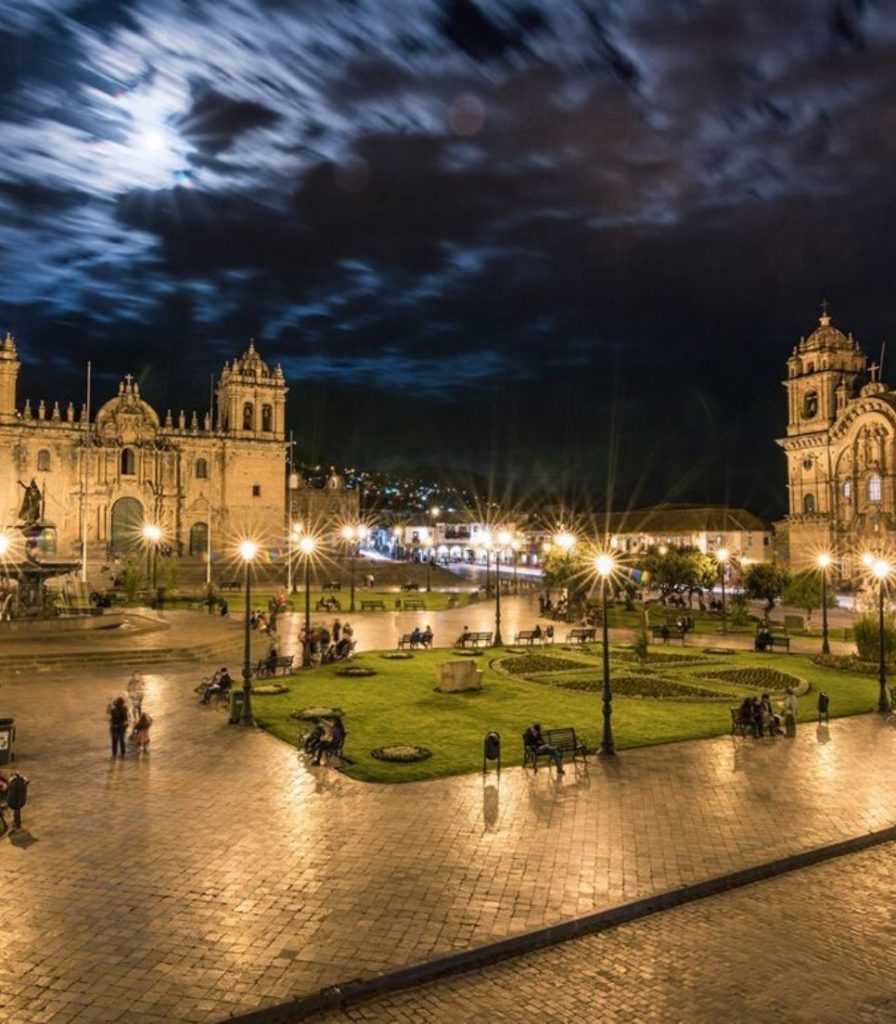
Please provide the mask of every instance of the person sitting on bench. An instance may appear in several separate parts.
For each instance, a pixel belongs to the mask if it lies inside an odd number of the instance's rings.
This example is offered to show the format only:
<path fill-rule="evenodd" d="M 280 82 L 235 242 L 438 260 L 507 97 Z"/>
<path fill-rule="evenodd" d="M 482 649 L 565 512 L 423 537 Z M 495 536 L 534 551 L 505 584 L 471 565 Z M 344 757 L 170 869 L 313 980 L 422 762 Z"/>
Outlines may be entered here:
<path fill-rule="evenodd" d="M 544 740 L 540 723 L 534 723 L 524 734 L 524 746 L 535 755 L 548 755 L 554 759 L 558 775 L 564 774 L 562 758 L 562 753 L 557 747 L 547 744 Z"/>
<path fill-rule="evenodd" d="M 226 696 L 232 687 L 232 680 L 226 667 L 223 667 L 216 672 L 212 678 L 212 682 L 206 688 L 202 698 L 202 703 L 209 704 L 213 695 L 217 695 Z"/>
<path fill-rule="evenodd" d="M 319 757 L 320 746 L 323 741 L 325 730 L 322 724 L 316 724 L 310 733 L 304 739 L 303 748 L 306 753 L 314 757 Z"/>
<path fill-rule="evenodd" d="M 278 657 L 278 653 L 276 645 L 272 644 L 265 660 L 265 668 L 268 673 L 272 675 L 274 674 L 277 666 Z"/>
<path fill-rule="evenodd" d="M 428 649 L 432 647 L 433 639 L 433 632 L 430 626 L 427 624 L 420 635 L 420 642 L 424 648 Z"/>
<path fill-rule="evenodd" d="M 317 751 L 315 759 L 312 763 L 318 766 L 321 764 L 321 757 L 325 752 L 328 756 L 332 753 L 341 751 L 342 746 L 344 742 L 346 733 L 341 718 L 337 716 L 332 725 L 329 738 L 320 741 Z"/>
<path fill-rule="evenodd" d="M 465 646 L 465 644 L 469 637 L 469 627 L 466 625 L 463 626 L 463 631 L 455 642 L 454 647 L 461 647 Z"/>
<path fill-rule="evenodd" d="M 413 648 L 421 645 L 423 636 L 422 632 L 418 627 L 414 627 L 410 635 L 410 646 Z"/>

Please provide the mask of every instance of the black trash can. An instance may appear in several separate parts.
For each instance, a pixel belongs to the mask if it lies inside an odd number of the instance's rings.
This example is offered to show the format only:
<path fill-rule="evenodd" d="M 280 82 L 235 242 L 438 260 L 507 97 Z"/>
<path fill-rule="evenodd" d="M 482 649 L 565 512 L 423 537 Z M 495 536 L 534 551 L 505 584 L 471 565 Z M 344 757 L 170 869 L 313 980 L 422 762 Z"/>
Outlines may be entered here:
<path fill-rule="evenodd" d="M 241 718 L 244 701 L 244 692 L 242 688 L 235 688 L 231 691 L 230 700 L 230 711 L 229 724 L 239 724 Z"/>
<path fill-rule="evenodd" d="M 0 718 L 0 765 L 8 764 L 14 760 L 14 751 L 16 730 L 15 725 L 15 720 L 12 718 Z"/>
<path fill-rule="evenodd" d="M 496 770 L 500 773 L 501 745 L 501 740 L 500 733 L 491 730 L 484 738 L 483 745 L 483 772 L 487 771 L 487 761 L 497 761 Z"/>

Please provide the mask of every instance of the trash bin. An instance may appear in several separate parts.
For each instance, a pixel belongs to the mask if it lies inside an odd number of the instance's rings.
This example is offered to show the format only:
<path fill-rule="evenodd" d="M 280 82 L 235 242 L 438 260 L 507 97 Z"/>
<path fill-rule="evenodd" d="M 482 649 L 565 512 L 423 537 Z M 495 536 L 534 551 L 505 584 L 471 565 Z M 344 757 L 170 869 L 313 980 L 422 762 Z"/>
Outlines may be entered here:
<path fill-rule="evenodd" d="M 235 688 L 231 691 L 230 702 L 230 711 L 229 724 L 239 724 L 241 718 L 244 700 L 244 690 Z"/>
<path fill-rule="evenodd" d="M 487 771 L 487 761 L 497 761 L 496 770 L 500 773 L 501 743 L 500 733 L 491 730 L 484 738 L 483 745 L 483 772 Z"/>
<path fill-rule="evenodd" d="M 16 730 L 15 727 L 15 720 L 12 718 L 0 718 L 0 765 L 7 764 L 14 760 L 14 747 Z"/>

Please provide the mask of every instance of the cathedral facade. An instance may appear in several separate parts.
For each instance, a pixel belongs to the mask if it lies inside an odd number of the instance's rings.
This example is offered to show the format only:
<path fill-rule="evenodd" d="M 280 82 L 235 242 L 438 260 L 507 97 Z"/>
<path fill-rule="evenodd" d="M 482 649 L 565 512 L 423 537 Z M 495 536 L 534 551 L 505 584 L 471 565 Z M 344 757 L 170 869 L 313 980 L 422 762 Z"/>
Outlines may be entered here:
<path fill-rule="evenodd" d="M 270 547 L 283 543 L 286 509 L 285 442 L 286 384 L 280 367 L 269 368 L 251 343 L 243 355 L 224 367 L 216 383 L 216 408 L 200 420 L 196 413 L 160 416 L 141 396 L 138 383 L 126 375 L 117 392 L 90 415 L 86 406 L 77 412 L 71 402 L 64 409 L 41 400 L 35 408 L 29 400 L 20 405 L 17 393 L 20 363 L 14 339 L 8 334 L 0 347 L 0 528 L 16 524 L 25 492 L 33 479 L 42 497 L 42 519 L 47 525 L 46 552 L 79 560 L 86 537 L 88 564 L 141 550 L 144 525 L 160 527 L 162 545 L 173 554 L 203 558 L 210 548 L 215 558 L 228 557 L 237 539 L 251 535 Z"/>
<path fill-rule="evenodd" d="M 860 570 L 862 553 L 892 551 L 896 545 L 896 395 L 880 379 L 880 367 L 870 362 L 856 339 L 833 326 L 831 317 L 825 312 L 813 334 L 799 340 L 787 362 L 787 378 L 784 382 L 788 403 L 787 435 L 777 441 L 786 453 L 789 514 L 777 527 L 779 555 L 796 571 L 816 565 L 819 553 L 830 552 L 842 578 L 853 578 Z"/>

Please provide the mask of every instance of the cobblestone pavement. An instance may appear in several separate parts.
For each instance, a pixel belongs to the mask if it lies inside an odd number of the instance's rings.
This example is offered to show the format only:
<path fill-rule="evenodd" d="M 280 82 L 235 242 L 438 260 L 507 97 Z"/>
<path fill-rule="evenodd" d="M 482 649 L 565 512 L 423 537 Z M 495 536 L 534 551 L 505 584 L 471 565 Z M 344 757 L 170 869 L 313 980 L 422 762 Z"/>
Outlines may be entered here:
<path fill-rule="evenodd" d="M 889 845 L 701 901 L 607 931 L 358 1005 L 345 1011 L 316 1014 L 305 1018 L 306 1024 L 324 1024 L 348 1020 L 397 1024 L 442 1024 L 471 1021 L 567 1020 L 677 1024 L 891 1024 L 896 1018 L 896 983 L 889 958 L 896 918 L 890 893 L 895 849 Z"/>
<path fill-rule="evenodd" d="M 278 1003 L 325 986 L 473 946 L 896 822 L 896 732 L 874 716 L 832 723 L 829 730 L 803 724 L 795 741 L 722 739 L 633 751 L 568 772 L 561 780 L 545 768 L 533 776 L 519 770 L 393 787 L 358 784 L 328 769 L 310 771 L 287 746 L 268 736 L 227 726 L 222 711 L 199 707 L 192 691 L 197 669 L 171 670 L 150 674 L 147 707 L 155 717 L 153 752 L 144 759 L 110 760 L 104 708 L 127 674 L 87 668 L 4 680 L 1 708 L 19 722 L 19 766 L 33 781 L 23 832 L 0 842 L 0 1020 L 11 1023 L 217 1021 L 239 1010 Z"/>

